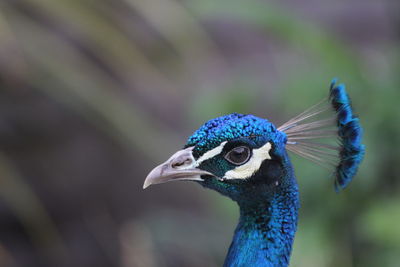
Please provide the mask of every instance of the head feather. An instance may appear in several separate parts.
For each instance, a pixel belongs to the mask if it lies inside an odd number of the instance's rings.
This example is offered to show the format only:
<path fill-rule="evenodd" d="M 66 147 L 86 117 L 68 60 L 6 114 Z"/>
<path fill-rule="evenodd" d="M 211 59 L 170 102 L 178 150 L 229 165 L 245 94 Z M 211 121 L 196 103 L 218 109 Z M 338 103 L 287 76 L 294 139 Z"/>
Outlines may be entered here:
<path fill-rule="evenodd" d="M 325 99 L 288 121 L 277 129 L 286 133 L 288 139 L 287 144 L 287 149 L 324 167 L 330 168 L 334 167 L 335 183 L 335 188 L 337 191 L 346 187 L 355 175 L 364 155 L 365 147 L 361 142 L 362 136 L 362 128 L 357 117 L 353 113 L 350 99 L 348 95 L 344 84 L 336 85 L 336 78 L 331 83 L 329 97 Z"/>

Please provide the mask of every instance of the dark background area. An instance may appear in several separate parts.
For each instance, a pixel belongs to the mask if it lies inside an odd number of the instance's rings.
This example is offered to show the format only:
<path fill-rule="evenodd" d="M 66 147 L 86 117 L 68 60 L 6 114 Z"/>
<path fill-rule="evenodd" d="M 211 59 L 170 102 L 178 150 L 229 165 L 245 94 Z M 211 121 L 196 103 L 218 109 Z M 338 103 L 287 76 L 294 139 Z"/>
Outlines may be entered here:
<path fill-rule="evenodd" d="M 144 178 L 151 169 L 185 144 L 187 137 L 208 119 L 234 112 L 251 113 L 268 119 L 279 125 L 326 96 L 331 78 L 336 77 L 346 84 L 365 131 L 366 156 L 357 176 L 348 189 L 338 194 L 334 192 L 333 181 L 328 172 L 303 159 L 293 156 L 301 193 L 302 206 L 291 266 L 339 266 L 348 267 L 399 266 L 400 256 L 400 145 L 400 2 L 393 0 L 374 1 L 356 0 L 347 1 L 183 0 L 1 0 L 0 5 L 0 266 L 14 267 L 59 266 L 120 266 L 124 267 L 181 266 L 221 266 L 237 221 L 238 210 L 233 202 L 190 182 L 169 183 L 142 190 Z"/>

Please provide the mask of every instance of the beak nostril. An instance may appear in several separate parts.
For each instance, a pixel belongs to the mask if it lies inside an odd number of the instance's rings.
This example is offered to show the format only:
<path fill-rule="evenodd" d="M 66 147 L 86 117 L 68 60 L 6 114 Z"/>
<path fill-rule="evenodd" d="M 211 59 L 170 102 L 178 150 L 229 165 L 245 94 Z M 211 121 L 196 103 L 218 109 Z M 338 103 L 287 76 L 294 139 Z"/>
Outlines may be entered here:
<path fill-rule="evenodd" d="M 182 167 L 183 166 L 187 166 L 191 164 L 192 162 L 192 160 L 188 158 L 186 159 L 180 159 L 178 158 L 177 160 L 171 163 L 171 166 L 174 168 Z"/>
<path fill-rule="evenodd" d="M 183 162 L 174 162 L 173 164 L 172 162 L 172 167 L 178 167 L 183 165 L 185 163 Z"/>

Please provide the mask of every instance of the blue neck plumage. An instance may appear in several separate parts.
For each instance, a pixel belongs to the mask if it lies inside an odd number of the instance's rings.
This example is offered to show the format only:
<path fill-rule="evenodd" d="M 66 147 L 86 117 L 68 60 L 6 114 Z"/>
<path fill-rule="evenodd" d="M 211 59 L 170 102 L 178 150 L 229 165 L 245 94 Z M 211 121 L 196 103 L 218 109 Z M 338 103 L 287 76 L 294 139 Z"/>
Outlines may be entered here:
<path fill-rule="evenodd" d="M 252 190 L 252 196 L 248 199 L 236 199 L 240 207 L 240 219 L 232 242 L 227 256 L 225 260 L 224 266 L 228 267 L 239 266 L 288 266 L 293 242 L 297 226 L 299 199 L 297 185 L 290 162 L 286 162 L 290 164 L 285 169 L 284 177 L 280 177 L 279 182 L 272 180 L 270 184 L 256 185 L 248 190 Z M 270 180 L 270 176 L 266 179 Z"/>

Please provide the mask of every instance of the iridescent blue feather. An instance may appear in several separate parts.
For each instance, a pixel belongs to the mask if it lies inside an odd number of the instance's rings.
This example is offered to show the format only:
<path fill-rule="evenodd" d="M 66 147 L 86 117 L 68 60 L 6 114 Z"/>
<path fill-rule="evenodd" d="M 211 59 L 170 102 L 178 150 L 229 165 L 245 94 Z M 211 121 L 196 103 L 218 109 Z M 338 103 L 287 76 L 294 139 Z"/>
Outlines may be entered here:
<path fill-rule="evenodd" d="M 359 165 L 364 157 L 365 147 L 361 142 L 362 136 L 362 128 L 357 117 L 353 113 L 350 99 L 346 91 L 344 83 L 336 86 L 336 79 L 334 79 L 331 84 L 330 89 L 330 101 L 337 114 L 337 120 L 338 134 L 341 143 L 340 158 L 339 164 L 336 168 L 336 172 L 335 189 L 338 190 L 346 187 L 356 173 Z"/>
<path fill-rule="evenodd" d="M 348 95 L 344 84 L 336 85 L 336 78 L 331 82 L 330 89 L 329 98 L 324 100 L 280 126 L 278 130 L 285 132 L 288 136 L 287 149 L 297 154 L 329 169 L 334 168 L 335 182 L 335 187 L 336 191 L 343 189 L 347 186 L 355 175 L 364 155 L 365 148 L 362 142 L 362 128 L 357 117 L 354 115 L 350 99 Z"/>

